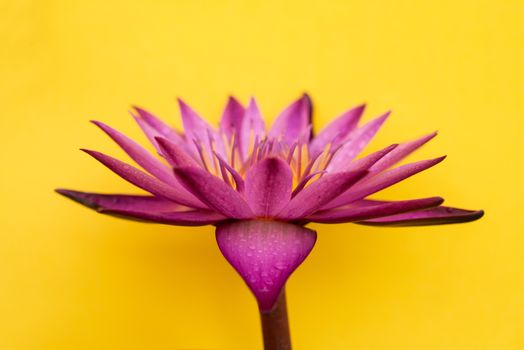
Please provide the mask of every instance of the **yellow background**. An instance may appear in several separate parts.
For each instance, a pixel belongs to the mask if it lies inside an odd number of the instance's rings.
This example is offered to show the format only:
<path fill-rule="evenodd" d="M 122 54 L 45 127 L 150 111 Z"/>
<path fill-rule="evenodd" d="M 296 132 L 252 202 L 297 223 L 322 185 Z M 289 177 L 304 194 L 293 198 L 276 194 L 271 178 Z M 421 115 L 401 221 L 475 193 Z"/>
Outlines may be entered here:
<path fill-rule="evenodd" d="M 295 349 L 475 349 L 508 350 L 524 348 L 524 243 L 522 165 L 524 121 L 524 1 L 510 1 L 142 1 L 3 1 L 0 6 L 1 199 L 0 204 L 0 349 L 261 349 L 261 341 L 255 300 L 217 250 L 212 228 L 185 228 L 135 223 L 98 215 L 51 192 L 57 187 L 106 192 L 137 192 L 77 148 L 86 147 L 121 156 L 122 152 L 87 121 L 96 117 L 146 143 L 127 111 L 131 103 L 145 106 L 180 127 L 174 96 L 180 96 L 215 123 L 228 94 L 233 93 L 245 102 L 251 94 L 257 96 L 267 121 L 305 90 L 313 97 L 317 129 L 348 107 L 367 101 L 366 120 L 390 108 L 394 113 L 369 150 L 439 129 L 439 136 L 411 159 L 449 154 L 444 163 L 384 193 L 384 199 L 443 195 L 452 206 L 487 210 L 485 218 L 472 224 L 419 228 L 373 228 L 354 225 L 312 225 L 320 232 L 317 247 L 288 283 L 291 328 Z"/>

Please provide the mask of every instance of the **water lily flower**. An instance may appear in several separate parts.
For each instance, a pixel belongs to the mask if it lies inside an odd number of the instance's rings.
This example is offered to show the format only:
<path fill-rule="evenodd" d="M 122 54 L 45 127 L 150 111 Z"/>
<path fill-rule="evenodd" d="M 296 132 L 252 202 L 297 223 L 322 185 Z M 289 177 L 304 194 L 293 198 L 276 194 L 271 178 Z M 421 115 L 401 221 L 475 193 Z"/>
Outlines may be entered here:
<path fill-rule="evenodd" d="M 101 213 L 141 221 L 185 226 L 215 225 L 218 248 L 227 260 L 241 276 L 256 298 L 261 312 L 266 349 L 288 348 L 287 317 L 285 311 L 284 286 L 291 273 L 305 260 L 318 238 L 314 230 L 304 227 L 311 222 L 330 224 L 352 222 L 365 225 L 392 226 L 434 225 L 472 221 L 481 217 L 483 212 L 442 206 L 443 198 L 435 197 L 387 201 L 369 198 L 380 191 L 441 162 L 442 157 L 396 166 L 402 160 L 434 137 L 437 133 L 431 133 L 409 142 L 391 145 L 362 157 L 358 157 L 388 117 L 389 112 L 361 125 L 364 105 L 349 109 L 314 136 L 312 128 L 312 107 L 310 97 L 304 95 L 280 113 L 271 127 L 267 128 L 254 98 L 245 107 L 233 97 L 229 99 L 217 129 L 213 128 L 183 101 L 179 100 L 184 132 L 179 132 L 144 109 L 135 107 L 132 115 L 158 153 L 154 155 L 118 131 L 98 121 L 93 122 L 120 146 L 139 167 L 134 166 L 97 151 L 83 150 L 124 179 L 149 193 L 144 195 L 100 194 L 61 189 L 57 192 Z"/>

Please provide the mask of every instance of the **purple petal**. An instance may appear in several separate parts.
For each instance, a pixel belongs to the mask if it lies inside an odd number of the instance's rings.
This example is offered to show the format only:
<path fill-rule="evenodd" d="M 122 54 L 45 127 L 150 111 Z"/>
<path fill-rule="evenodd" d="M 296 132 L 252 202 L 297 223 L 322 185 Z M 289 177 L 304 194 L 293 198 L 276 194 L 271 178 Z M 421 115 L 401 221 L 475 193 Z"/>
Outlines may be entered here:
<path fill-rule="evenodd" d="M 64 189 L 56 189 L 57 192 L 83 205 L 96 210 L 105 209 L 137 210 L 164 211 L 176 211 L 185 208 L 167 199 L 151 196 L 137 195 L 103 194 L 82 192 Z"/>
<path fill-rule="evenodd" d="M 274 305 L 281 291 L 290 275 L 305 259 L 312 249 L 316 241 L 316 232 L 306 228 L 288 223 L 273 221 L 241 221 L 217 225 L 216 237 L 219 248 L 226 259 L 240 275 L 256 297 L 261 311 L 269 311 Z"/>
<path fill-rule="evenodd" d="M 430 208 L 435 207 L 443 203 L 443 199 L 440 197 L 432 197 L 428 198 L 390 202 L 377 202 L 372 205 L 358 205 L 358 203 L 349 207 L 344 208 L 327 210 L 315 213 L 306 218 L 308 221 L 324 223 L 338 223 L 351 222 L 365 220 L 407 212 L 415 210 Z"/>
<path fill-rule="evenodd" d="M 224 150 L 222 140 L 214 129 L 181 99 L 178 100 L 182 119 L 187 140 L 191 142 L 194 152 L 198 152 L 198 146 L 192 142 L 195 141 L 201 145 L 206 155 L 209 160 L 213 159 L 213 151 L 214 149 L 224 156 Z M 213 149 L 212 142 L 216 143 L 216 148 Z"/>
<path fill-rule="evenodd" d="M 159 196 L 190 207 L 207 209 L 207 206 L 206 206 L 176 182 L 169 185 L 128 164 L 99 152 L 88 150 L 82 150 L 92 156 L 121 177 L 138 187 L 157 196 Z"/>
<path fill-rule="evenodd" d="M 191 166 L 200 167 L 199 163 L 189 154 L 183 149 L 167 139 L 160 137 L 156 137 L 155 140 L 157 143 L 161 152 L 168 161 L 173 167 L 178 166 Z"/>
<path fill-rule="evenodd" d="M 383 149 L 368 155 L 353 162 L 348 166 L 347 170 L 349 171 L 357 169 L 369 169 L 375 164 L 388 154 L 394 150 L 399 144 L 393 144 Z"/>
<path fill-rule="evenodd" d="M 151 174 L 164 182 L 168 184 L 172 184 L 176 181 L 170 169 L 158 159 L 137 143 L 121 133 L 101 122 L 95 121 L 91 121 L 101 129 L 117 143 L 135 162 Z"/>
<path fill-rule="evenodd" d="M 318 175 L 326 173 L 326 171 L 318 171 L 311 173 L 306 176 L 300 180 L 300 181 L 294 189 L 292 193 L 292 197 L 295 197 L 306 185 L 312 178 Z"/>
<path fill-rule="evenodd" d="M 365 179 L 358 184 L 353 188 L 347 191 L 331 202 L 321 209 L 329 209 L 345 205 L 365 197 L 397 183 L 409 177 L 427 169 L 439 163 L 446 158 L 445 156 L 433 159 L 421 161 L 404 165 L 376 175 L 368 179 Z"/>
<path fill-rule="evenodd" d="M 134 220 L 144 222 L 159 223 L 171 225 L 186 226 L 199 226 L 216 224 L 227 219 L 223 216 L 212 211 L 197 210 L 174 212 L 159 212 L 144 210 L 145 211 L 136 210 L 114 209 L 100 209 L 99 212 L 105 214 L 130 220 Z"/>
<path fill-rule="evenodd" d="M 173 128 L 166 124 L 158 118 L 149 112 L 139 107 L 135 106 L 134 107 L 140 118 L 134 116 L 134 114 L 132 114 L 143 129 L 146 124 L 149 128 L 148 127 L 149 131 L 143 130 L 149 138 L 148 132 L 149 132 L 153 131 L 159 134 L 154 136 L 162 136 L 168 139 L 177 144 L 184 143 L 184 140 L 180 134 Z M 153 137 L 150 137 L 150 140 L 153 141 Z"/>
<path fill-rule="evenodd" d="M 419 148 L 437 135 L 437 131 L 412 141 L 403 143 L 399 145 L 391 152 L 378 161 L 376 164 L 374 164 L 370 170 L 371 174 L 383 171 L 396 164 Z"/>
<path fill-rule="evenodd" d="M 328 172 L 339 171 L 344 171 L 349 165 L 352 160 L 365 148 L 388 117 L 390 112 L 389 112 L 369 122 L 351 133 L 343 144 L 336 152 L 326 169 Z"/>
<path fill-rule="evenodd" d="M 318 135 L 314 137 L 310 144 L 310 151 L 312 155 L 319 154 L 330 142 L 334 148 L 339 145 L 333 142 L 343 140 L 349 133 L 355 129 L 365 109 L 365 105 L 363 104 L 347 111 L 340 116 L 325 127 Z"/>
<path fill-rule="evenodd" d="M 331 201 L 349 188 L 368 173 L 364 170 L 357 170 L 357 171 L 328 174 L 313 182 L 298 193 L 282 211 L 277 216 L 287 220 L 296 220 L 312 214 L 315 211 Z"/>
<path fill-rule="evenodd" d="M 269 217 L 274 216 L 286 206 L 291 198 L 293 178 L 292 172 L 288 164 L 284 161 L 278 158 L 267 158 L 248 169 L 246 176 L 246 186 L 245 197 L 254 213 L 257 217 Z"/>
<path fill-rule="evenodd" d="M 283 111 L 277 118 L 268 134 L 271 139 L 278 139 L 282 138 L 284 142 L 290 145 L 297 141 L 307 131 L 311 121 L 311 101 L 308 95 L 304 94 L 301 98 L 294 102 Z"/>
<path fill-rule="evenodd" d="M 219 125 L 221 132 L 225 134 L 229 141 L 233 136 L 233 135 L 238 134 L 238 130 L 241 128 L 243 117 L 244 119 L 245 108 L 234 97 L 230 97 L 221 118 Z"/>
<path fill-rule="evenodd" d="M 484 215 L 484 211 L 480 210 L 476 211 L 440 206 L 440 207 L 415 211 L 407 213 L 395 215 L 357 222 L 359 224 L 378 226 L 397 226 L 399 227 L 410 226 L 439 225 L 446 224 L 461 223 L 473 221 L 479 219 Z"/>
<path fill-rule="evenodd" d="M 179 106 L 184 127 L 185 132 L 189 140 L 190 139 L 207 139 L 207 130 L 212 129 L 212 127 L 190 107 L 182 100 L 178 99 Z"/>
<path fill-rule="evenodd" d="M 254 98 L 252 98 L 245 112 L 245 115 L 243 119 L 241 128 L 240 133 L 238 137 L 238 146 L 240 150 L 243 161 L 247 159 L 249 155 L 249 150 L 250 144 L 256 140 L 262 140 L 265 136 L 266 133 L 265 128 L 265 124 L 260 112 L 260 111 Z"/>
<path fill-rule="evenodd" d="M 254 216 L 246 202 L 241 195 L 220 179 L 204 170 L 196 167 L 181 167 L 175 169 L 175 173 L 183 185 L 198 198 L 212 208 L 226 216 L 231 218 L 240 219 L 253 218 Z"/>

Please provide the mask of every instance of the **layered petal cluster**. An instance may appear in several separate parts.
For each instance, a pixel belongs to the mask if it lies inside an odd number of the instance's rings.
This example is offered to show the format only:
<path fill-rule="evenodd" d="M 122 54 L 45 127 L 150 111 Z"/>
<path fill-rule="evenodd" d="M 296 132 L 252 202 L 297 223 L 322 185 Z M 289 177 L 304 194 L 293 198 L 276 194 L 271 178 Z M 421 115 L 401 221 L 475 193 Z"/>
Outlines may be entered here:
<path fill-rule="evenodd" d="M 279 287 L 266 298 L 263 292 L 269 286 L 259 283 L 265 276 L 254 274 L 257 265 L 250 262 L 249 249 L 242 248 L 243 232 L 251 232 L 252 242 L 259 244 L 270 236 L 274 238 L 272 249 L 260 248 L 259 258 L 276 266 L 286 266 L 278 278 L 267 281 L 282 286 L 292 270 L 307 256 L 317 237 L 301 226 L 309 222 L 330 223 L 353 222 L 366 225 L 391 226 L 432 225 L 472 221 L 481 217 L 484 212 L 444 207 L 441 196 L 393 201 L 382 201 L 368 198 L 380 191 L 441 162 L 444 157 L 418 161 L 400 166 L 396 164 L 437 135 L 432 133 L 408 142 L 390 145 L 363 157 L 359 156 L 388 117 L 388 112 L 366 123 L 359 123 L 364 111 L 364 105 L 349 109 L 314 136 L 312 125 L 312 107 L 310 98 L 305 94 L 282 111 L 271 127 L 267 128 L 254 98 L 245 106 L 233 98 L 229 99 L 217 129 L 211 126 L 183 101 L 179 100 L 184 132 L 179 132 L 146 110 L 136 107 L 131 114 L 159 154 L 154 155 L 122 133 L 98 121 L 93 122 L 120 146 L 137 165 L 132 165 L 97 151 L 83 150 L 124 179 L 149 193 L 145 195 L 100 194 L 61 189 L 57 192 L 102 213 L 135 220 L 177 225 L 218 225 L 217 240 L 224 255 L 242 275 L 261 303 L 269 307 L 278 295 Z M 300 229 L 305 231 L 294 248 L 281 255 L 276 244 L 290 245 L 288 238 L 275 232 L 289 232 L 289 237 L 298 237 Z M 254 222 L 273 222 L 275 226 L 263 228 Z M 286 261 L 269 259 L 267 254 L 286 257 Z M 253 238 L 253 229 L 263 236 Z"/>
<path fill-rule="evenodd" d="M 229 99 L 218 128 L 213 128 L 183 101 L 179 101 L 185 133 L 180 133 L 150 113 L 137 107 L 132 114 L 136 121 L 158 152 L 158 156 L 152 154 L 137 143 L 116 130 L 98 121 L 93 122 L 118 144 L 139 167 L 134 166 L 97 151 L 83 150 L 114 172 L 134 185 L 150 193 L 146 196 L 96 194 L 59 189 L 58 192 L 102 213 L 133 219 L 177 225 L 201 225 L 216 224 L 228 220 L 269 219 L 303 224 L 309 222 L 333 223 L 354 222 L 361 224 L 389 226 L 427 225 L 463 222 L 479 218 L 483 212 L 458 209 L 441 206 L 443 199 L 436 197 L 388 202 L 366 199 L 380 191 L 441 162 L 445 157 L 419 161 L 396 167 L 395 165 L 434 137 L 435 132 L 412 141 L 391 145 L 364 157 L 358 157 L 390 114 L 385 114 L 362 125 L 358 124 L 364 111 L 364 105 L 348 110 L 317 134 L 313 136 L 311 114 L 312 108 L 309 96 L 305 95 L 284 110 L 277 118 L 271 128 L 267 128 L 254 98 L 246 107 L 233 98 Z"/>

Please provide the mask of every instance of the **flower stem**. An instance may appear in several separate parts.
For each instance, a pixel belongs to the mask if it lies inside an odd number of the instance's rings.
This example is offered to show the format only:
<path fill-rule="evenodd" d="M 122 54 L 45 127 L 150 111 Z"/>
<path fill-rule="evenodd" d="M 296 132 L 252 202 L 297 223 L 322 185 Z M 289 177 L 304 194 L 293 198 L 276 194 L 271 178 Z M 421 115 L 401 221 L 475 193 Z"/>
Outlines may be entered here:
<path fill-rule="evenodd" d="M 291 350 L 291 341 L 290 336 L 286 302 L 285 289 L 283 289 L 274 307 L 269 311 L 261 311 L 260 314 L 263 334 L 264 346 L 265 350 Z"/>

